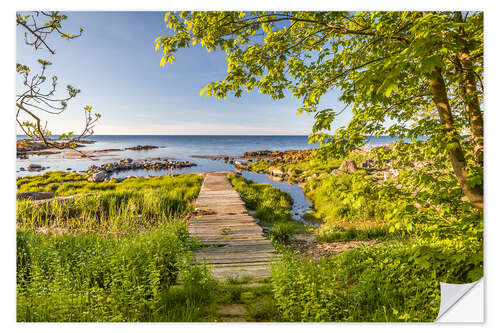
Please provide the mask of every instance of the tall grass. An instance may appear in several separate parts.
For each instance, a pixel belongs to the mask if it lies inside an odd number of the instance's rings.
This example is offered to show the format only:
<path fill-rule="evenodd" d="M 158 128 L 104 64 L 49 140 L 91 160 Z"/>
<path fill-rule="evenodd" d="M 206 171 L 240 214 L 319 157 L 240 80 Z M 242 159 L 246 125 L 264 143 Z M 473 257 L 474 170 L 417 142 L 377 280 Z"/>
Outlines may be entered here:
<path fill-rule="evenodd" d="M 49 236 L 18 230 L 17 235 L 17 321 L 170 321 L 195 320 L 199 313 L 199 305 L 203 300 L 185 292 L 181 293 L 171 290 L 180 273 L 189 276 L 196 267 L 199 280 L 195 281 L 190 280 L 191 289 L 196 288 L 197 281 L 207 281 L 211 279 L 208 270 L 199 270 L 196 265 L 187 265 L 189 250 L 188 235 L 184 223 L 170 223 L 170 224 L 152 228 L 145 232 L 121 237 L 107 237 L 95 233 L 75 235 Z M 170 307 L 180 296 L 190 304 L 174 308 Z M 210 289 L 203 294 L 210 293 Z"/>
<path fill-rule="evenodd" d="M 118 184 L 106 184 L 116 186 L 114 190 L 106 189 L 91 195 L 77 197 L 69 201 L 52 201 L 47 203 L 36 205 L 29 200 L 17 200 L 17 226 L 23 230 L 49 230 L 80 231 L 84 232 L 93 231 L 104 233 L 127 233 L 146 229 L 152 226 L 161 224 L 171 219 L 179 218 L 193 210 L 193 200 L 197 197 L 200 186 L 200 177 L 190 175 L 190 177 L 166 177 L 146 179 L 131 179 Z M 93 190 L 94 184 L 84 181 L 84 185 L 72 190 L 71 193 Z M 75 184 L 63 184 L 58 185 L 67 193 L 69 189 L 67 185 L 75 186 Z"/>
<path fill-rule="evenodd" d="M 190 251 L 195 242 L 189 236 L 183 219 L 192 209 L 201 185 L 201 176 L 191 175 L 128 179 L 122 182 L 90 183 L 73 173 L 56 172 L 39 176 L 25 177 L 17 181 L 19 191 L 53 191 L 58 195 L 71 195 L 79 193 L 91 193 L 68 201 L 54 201 L 38 205 L 29 200 L 17 200 L 17 321 L 189 321 L 198 320 L 201 314 L 201 306 L 210 298 L 211 292 L 207 285 L 212 279 L 209 271 L 204 265 L 194 265 Z M 179 276 L 181 281 L 185 278 L 187 288 L 173 288 Z"/>
<path fill-rule="evenodd" d="M 291 217 L 291 209 L 293 201 L 288 193 L 279 190 L 267 184 L 255 183 L 244 178 L 230 175 L 229 178 L 235 190 L 239 193 L 247 208 L 247 209 L 255 211 L 254 217 L 259 219 L 259 224 L 272 227 L 279 225 L 280 230 L 298 231 L 302 231 L 306 228 L 302 223 L 295 220 Z M 291 228 L 283 227 L 284 223 L 293 227 Z"/>

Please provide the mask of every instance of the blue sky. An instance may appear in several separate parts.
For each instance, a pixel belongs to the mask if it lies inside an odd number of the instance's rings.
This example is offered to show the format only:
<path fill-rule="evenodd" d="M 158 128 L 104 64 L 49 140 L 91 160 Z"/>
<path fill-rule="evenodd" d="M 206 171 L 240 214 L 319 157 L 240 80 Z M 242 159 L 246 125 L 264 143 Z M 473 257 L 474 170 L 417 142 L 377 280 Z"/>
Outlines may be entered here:
<path fill-rule="evenodd" d="M 155 52 L 154 38 L 167 33 L 164 21 L 164 12 L 67 12 L 68 18 L 64 23 L 65 31 L 78 33 L 80 26 L 84 29 L 83 37 L 68 41 L 52 35 L 49 39 L 57 54 L 52 55 L 46 50 L 35 51 L 25 44 L 21 29 L 17 27 L 16 46 L 16 62 L 29 65 L 33 71 L 38 71 L 37 59 L 42 58 L 54 62 L 47 74 L 59 76 L 59 92 L 64 92 L 66 84 L 71 84 L 83 91 L 70 103 L 67 110 L 60 116 L 43 116 L 53 133 L 81 130 L 83 122 L 83 106 L 90 105 L 102 116 L 95 128 L 95 134 L 237 134 L 302 135 L 309 134 L 314 120 L 311 114 L 295 115 L 299 104 L 295 98 L 289 97 L 282 100 L 273 100 L 269 97 L 255 92 L 245 93 L 239 98 L 229 97 L 225 100 L 200 97 L 200 91 L 207 83 L 224 78 L 227 67 L 224 52 L 207 53 L 201 46 L 180 50 L 173 65 L 160 66 L 161 51 Z M 321 102 L 329 107 L 340 108 L 336 92 L 331 92 Z M 346 123 L 347 111 L 334 127 Z M 16 91 L 22 90 L 21 79 L 16 79 Z"/>

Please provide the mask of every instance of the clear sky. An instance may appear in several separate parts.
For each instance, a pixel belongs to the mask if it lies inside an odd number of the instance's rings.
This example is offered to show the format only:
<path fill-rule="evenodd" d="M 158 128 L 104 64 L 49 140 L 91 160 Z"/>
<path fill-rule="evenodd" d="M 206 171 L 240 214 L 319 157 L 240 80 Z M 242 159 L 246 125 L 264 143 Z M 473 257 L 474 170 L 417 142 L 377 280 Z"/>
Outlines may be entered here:
<path fill-rule="evenodd" d="M 295 98 L 289 97 L 282 100 L 273 100 L 269 97 L 255 92 L 245 93 L 239 98 L 228 97 L 225 101 L 213 98 L 200 97 L 200 91 L 207 83 L 224 78 L 227 67 L 223 52 L 208 53 L 199 46 L 178 51 L 174 64 L 160 67 L 161 51 L 155 52 L 154 39 L 167 33 L 164 21 L 164 12 L 67 12 L 68 20 L 64 21 L 64 30 L 76 34 L 81 26 L 84 30 L 82 37 L 68 41 L 56 36 L 50 36 L 49 40 L 56 50 L 56 54 L 52 55 L 46 50 L 35 51 L 32 47 L 25 45 L 22 29 L 17 27 L 16 46 L 16 62 L 29 65 L 36 73 L 40 67 L 35 61 L 40 58 L 53 62 L 47 76 L 56 74 L 59 78 L 58 92 L 64 92 L 66 84 L 71 84 L 83 91 L 70 103 L 67 110 L 60 116 L 43 116 L 53 133 L 81 130 L 83 122 L 83 106 L 90 105 L 102 116 L 95 128 L 95 134 L 232 134 L 305 135 L 310 133 L 314 119 L 310 114 L 295 115 L 299 104 Z M 335 108 L 340 108 L 335 91 L 323 97 L 322 104 Z M 349 115 L 347 111 L 334 127 L 344 124 Z M 16 91 L 23 89 L 19 77 L 16 81 Z"/>

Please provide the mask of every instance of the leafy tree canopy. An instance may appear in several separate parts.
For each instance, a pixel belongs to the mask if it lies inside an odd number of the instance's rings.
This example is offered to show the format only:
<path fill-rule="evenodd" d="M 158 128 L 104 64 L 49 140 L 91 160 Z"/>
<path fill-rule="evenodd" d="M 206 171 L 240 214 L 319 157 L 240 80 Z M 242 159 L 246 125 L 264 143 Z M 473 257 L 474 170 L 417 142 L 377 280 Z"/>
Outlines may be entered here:
<path fill-rule="evenodd" d="M 414 139 L 425 135 L 435 155 L 446 154 L 462 189 L 475 206 L 482 209 L 482 163 L 483 141 L 482 81 L 483 71 L 483 14 L 478 12 L 177 12 L 164 15 L 169 33 L 156 39 L 156 48 L 163 51 L 161 65 L 174 62 L 174 53 L 179 49 L 199 44 L 208 51 L 221 50 L 226 53 L 227 71 L 226 77 L 205 86 L 200 94 L 224 99 L 229 92 L 239 97 L 245 91 L 255 90 L 281 100 L 288 91 L 299 100 L 301 105 L 297 113 L 314 112 L 315 120 L 310 140 L 320 142 L 324 155 L 343 154 L 364 143 L 368 135 L 388 135 Z M 341 91 L 339 100 L 349 106 L 353 115 L 348 125 L 336 129 L 333 135 L 329 134 L 337 116 L 342 110 L 319 107 L 322 95 L 335 88 Z"/>

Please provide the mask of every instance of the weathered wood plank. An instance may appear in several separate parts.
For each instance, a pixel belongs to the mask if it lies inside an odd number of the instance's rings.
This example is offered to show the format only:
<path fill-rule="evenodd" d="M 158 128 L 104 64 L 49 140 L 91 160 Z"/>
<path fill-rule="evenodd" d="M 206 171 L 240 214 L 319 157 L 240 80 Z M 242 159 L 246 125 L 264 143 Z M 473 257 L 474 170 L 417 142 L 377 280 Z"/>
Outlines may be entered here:
<path fill-rule="evenodd" d="M 204 244 L 210 246 L 199 249 L 195 254 L 196 260 L 208 262 L 213 267 L 212 271 L 215 278 L 222 280 L 230 276 L 237 277 L 250 277 L 255 280 L 269 277 L 269 267 L 271 262 L 277 258 L 271 242 L 263 236 L 262 229 L 248 213 L 243 202 L 236 191 L 232 187 L 227 178 L 227 173 L 218 172 L 216 173 L 206 173 L 195 207 L 199 215 L 192 218 L 189 223 L 188 229 L 191 235 L 198 238 Z"/>

